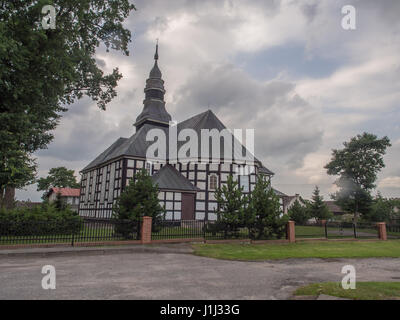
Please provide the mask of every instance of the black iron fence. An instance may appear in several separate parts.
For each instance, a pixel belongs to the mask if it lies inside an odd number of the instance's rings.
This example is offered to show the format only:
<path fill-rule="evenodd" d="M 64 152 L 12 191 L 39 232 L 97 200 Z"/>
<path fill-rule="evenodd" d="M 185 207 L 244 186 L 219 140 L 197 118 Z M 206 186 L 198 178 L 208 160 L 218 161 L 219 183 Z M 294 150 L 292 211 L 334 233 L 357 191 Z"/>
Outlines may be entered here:
<path fill-rule="evenodd" d="M 249 239 L 249 231 L 247 228 L 238 226 L 221 228 L 221 226 L 212 221 L 192 220 L 161 220 L 154 224 L 152 231 L 152 240 L 177 239 L 194 239 L 198 238 L 211 240 L 226 239 Z"/>
<path fill-rule="evenodd" d="M 400 239 L 400 222 L 398 223 L 390 223 L 386 225 L 387 237 L 389 239 Z"/>
<path fill-rule="evenodd" d="M 348 222 L 334 222 L 330 221 L 325 224 L 325 228 L 326 238 L 334 239 L 349 238 L 377 238 L 379 237 L 378 233 L 378 229 L 376 223 L 372 223 L 360 222 L 356 223 Z"/>
<path fill-rule="evenodd" d="M 73 245 L 77 242 L 111 241 L 122 240 L 135 240 L 139 238 L 139 231 L 138 224 L 131 221 L 118 221 L 106 219 L 84 219 L 86 220 L 64 221 L 44 221 L 14 222 L 0 223 L 0 245 L 25 244 L 49 244 L 58 243 Z"/>
<path fill-rule="evenodd" d="M 351 222 L 341 222 L 329 221 L 325 223 L 320 221 L 315 222 L 301 224 L 295 223 L 295 230 L 296 238 L 326 238 L 330 239 L 353 238 L 357 238 L 361 239 L 366 238 L 379 238 L 378 229 L 376 223 L 359 222 L 355 224 Z"/>
<path fill-rule="evenodd" d="M 295 223 L 295 234 L 297 238 L 326 238 L 327 236 L 326 231 L 325 224 L 324 224 L 320 222 L 311 222 L 307 223 Z"/>

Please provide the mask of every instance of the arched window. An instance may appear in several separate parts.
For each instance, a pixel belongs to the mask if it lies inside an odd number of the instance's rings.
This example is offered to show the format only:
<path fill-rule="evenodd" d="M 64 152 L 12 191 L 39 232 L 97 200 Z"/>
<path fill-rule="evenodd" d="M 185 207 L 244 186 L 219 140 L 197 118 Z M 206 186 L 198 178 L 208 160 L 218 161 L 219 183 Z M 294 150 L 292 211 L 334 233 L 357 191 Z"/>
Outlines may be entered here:
<path fill-rule="evenodd" d="M 209 189 L 213 190 L 217 189 L 218 185 L 218 180 L 217 175 L 213 174 L 210 176 L 209 185 Z"/>

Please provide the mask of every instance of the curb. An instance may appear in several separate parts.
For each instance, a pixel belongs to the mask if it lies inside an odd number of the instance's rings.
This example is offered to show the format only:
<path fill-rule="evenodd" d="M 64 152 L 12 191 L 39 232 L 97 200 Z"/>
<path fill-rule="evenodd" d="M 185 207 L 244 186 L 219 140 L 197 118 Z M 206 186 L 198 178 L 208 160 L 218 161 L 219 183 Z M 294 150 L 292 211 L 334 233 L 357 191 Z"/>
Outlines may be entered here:
<path fill-rule="evenodd" d="M 0 258 L 21 257 L 42 257 L 65 256 L 72 255 L 77 256 L 119 254 L 147 253 L 170 254 L 190 254 L 194 251 L 190 246 L 170 245 L 156 245 L 158 246 L 150 245 L 135 245 L 131 246 L 104 247 L 67 247 L 24 249 L 4 250 L 0 250 Z"/>

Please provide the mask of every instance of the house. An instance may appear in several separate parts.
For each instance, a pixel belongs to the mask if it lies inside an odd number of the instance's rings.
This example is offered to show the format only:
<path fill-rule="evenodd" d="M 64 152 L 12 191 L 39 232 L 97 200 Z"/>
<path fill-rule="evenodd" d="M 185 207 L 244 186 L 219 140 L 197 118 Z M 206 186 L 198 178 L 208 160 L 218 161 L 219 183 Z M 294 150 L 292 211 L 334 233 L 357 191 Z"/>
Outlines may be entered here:
<path fill-rule="evenodd" d="M 346 214 L 346 213 L 341 207 L 337 205 L 335 201 L 324 201 L 329 210 L 330 211 L 332 212 L 334 216 L 340 216 Z"/>
<path fill-rule="evenodd" d="M 57 198 L 57 194 L 60 194 L 62 200 L 70 206 L 72 210 L 78 212 L 79 206 L 80 189 L 78 188 L 62 188 L 52 187 L 47 194 L 47 197 L 50 203 L 54 202 Z"/>
<path fill-rule="evenodd" d="M 295 196 L 290 196 L 283 193 L 275 189 L 274 188 L 275 194 L 279 196 L 281 200 L 281 204 L 282 208 L 284 214 L 287 214 L 289 209 L 292 207 L 296 200 L 300 200 L 300 195 L 298 194 L 293 195 Z"/>
<path fill-rule="evenodd" d="M 158 43 L 154 58 L 155 62 L 146 81 L 144 105 L 134 124 L 136 131 L 131 137 L 118 139 L 84 168 L 81 172 L 81 188 L 79 208 L 79 215 L 86 217 L 111 218 L 113 206 L 123 190 L 141 169 L 147 170 L 160 189 L 159 198 L 160 202 L 166 209 L 166 219 L 205 220 L 216 220 L 215 210 L 217 206 L 215 190 L 225 183 L 231 174 L 243 189 L 244 194 L 252 191 L 258 178 L 270 180 L 274 173 L 268 169 L 257 158 L 249 156 L 253 154 L 237 140 L 211 110 L 205 111 L 179 123 L 173 123 L 171 115 L 167 112 L 164 99 L 165 90 L 161 72 L 158 66 Z M 183 162 L 178 156 L 183 148 L 191 141 L 191 135 L 196 137 L 195 144 Z M 202 135 L 204 131 L 225 134 L 224 141 L 211 139 Z M 162 146 L 150 157 L 149 152 L 156 142 Z M 161 150 L 163 146 L 160 141 L 165 141 L 165 150 Z M 156 133 L 160 135 L 157 140 L 153 137 Z M 182 135 L 190 141 L 179 139 Z M 203 152 L 208 152 L 207 157 L 203 157 Z"/>

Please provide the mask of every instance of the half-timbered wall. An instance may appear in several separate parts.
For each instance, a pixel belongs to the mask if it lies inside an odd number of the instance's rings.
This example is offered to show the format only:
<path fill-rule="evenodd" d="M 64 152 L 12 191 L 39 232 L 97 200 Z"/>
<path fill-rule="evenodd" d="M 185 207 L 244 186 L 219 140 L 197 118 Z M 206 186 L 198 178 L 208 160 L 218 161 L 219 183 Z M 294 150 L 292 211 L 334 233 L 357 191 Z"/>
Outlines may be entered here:
<path fill-rule="evenodd" d="M 162 163 L 148 163 L 143 159 L 129 159 L 120 159 L 88 172 L 83 173 L 81 181 L 81 192 L 79 210 L 80 216 L 103 218 L 110 218 L 112 214 L 112 208 L 124 188 L 128 185 L 130 180 L 135 178 L 136 174 L 145 167 L 152 175 L 160 170 L 163 165 Z M 256 182 L 257 166 L 247 175 L 238 175 L 237 172 L 240 172 L 238 164 L 226 163 L 191 163 L 187 164 L 177 163 L 173 166 L 194 185 L 201 189 L 196 193 L 195 214 L 195 220 L 216 220 L 215 210 L 217 209 L 217 203 L 215 199 L 215 181 L 218 188 L 223 184 L 227 182 L 228 176 L 232 175 L 234 179 L 238 179 L 239 184 L 245 188 L 244 192 L 247 193 L 253 190 Z M 167 210 L 166 219 L 180 219 L 181 213 L 181 196 L 180 192 L 172 192 L 161 191 L 159 195 L 160 202 Z"/>
<path fill-rule="evenodd" d="M 181 192 L 165 191 L 160 191 L 158 196 L 160 203 L 160 205 L 166 209 L 165 219 L 168 220 L 180 220 L 181 218 L 181 203 L 182 197 Z"/>

